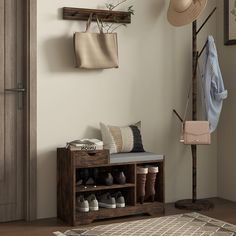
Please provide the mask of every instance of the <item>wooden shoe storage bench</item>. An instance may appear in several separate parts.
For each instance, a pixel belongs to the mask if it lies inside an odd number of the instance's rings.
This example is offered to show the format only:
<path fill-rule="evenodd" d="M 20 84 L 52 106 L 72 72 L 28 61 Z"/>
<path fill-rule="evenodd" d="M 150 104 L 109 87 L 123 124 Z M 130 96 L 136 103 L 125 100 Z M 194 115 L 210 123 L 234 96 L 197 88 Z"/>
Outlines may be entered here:
<path fill-rule="evenodd" d="M 107 150 L 96 151 L 91 153 L 84 151 L 74 151 L 64 148 L 57 148 L 57 210 L 58 218 L 69 224 L 74 226 L 82 224 L 88 224 L 96 220 L 108 219 L 118 217 L 141 214 L 147 214 L 154 216 L 164 213 L 164 157 L 159 160 L 138 161 L 124 162 L 114 163 L 110 163 L 109 151 Z M 89 194 L 94 193 L 95 195 L 108 192 L 113 193 L 121 190 L 126 202 L 126 208 L 121 208 L 111 209 L 101 208 L 97 211 L 93 211 L 85 213 L 79 212 L 76 208 L 76 197 L 80 195 L 88 196 Z M 76 186 L 76 176 L 81 169 L 87 169 L 96 168 L 103 170 L 106 170 L 110 172 L 115 169 L 122 169 L 126 177 L 126 184 L 122 185 L 118 184 L 114 184 L 110 186 L 100 185 L 85 188 L 80 186 Z M 157 175 L 155 186 L 156 193 L 154 202 L 145 202 L 141 204 L 137 202 L 136 191 L 136 168 L 140 165 L 152 165 L 152 164 L 159 167 L 159 172 Z"/>

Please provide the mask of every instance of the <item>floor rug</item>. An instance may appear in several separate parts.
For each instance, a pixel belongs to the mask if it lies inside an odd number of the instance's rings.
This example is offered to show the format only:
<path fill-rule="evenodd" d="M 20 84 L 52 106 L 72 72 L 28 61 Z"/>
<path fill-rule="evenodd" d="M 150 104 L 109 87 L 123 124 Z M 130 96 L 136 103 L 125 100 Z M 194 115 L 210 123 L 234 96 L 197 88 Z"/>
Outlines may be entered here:
<path fill-rule="evenodd" d="M 222 221 L 205 216 L 198 213 L 189 213 L 185 214 L 182 214 L 157 218 L 153 218 L 142 220 L 125 222 L 91 227 L 82 227 L 77 229 L 69 230 L 63 233 L 58 232 L 54 232 L 54 235 L 61 236 L 80 236 L 84 235 L 89 236 L 98 236 L 102 235 L 107 236 L 118 236 L 122 235 L 129 236 L 191 236 L 236 236 L 236 226 Z"/>

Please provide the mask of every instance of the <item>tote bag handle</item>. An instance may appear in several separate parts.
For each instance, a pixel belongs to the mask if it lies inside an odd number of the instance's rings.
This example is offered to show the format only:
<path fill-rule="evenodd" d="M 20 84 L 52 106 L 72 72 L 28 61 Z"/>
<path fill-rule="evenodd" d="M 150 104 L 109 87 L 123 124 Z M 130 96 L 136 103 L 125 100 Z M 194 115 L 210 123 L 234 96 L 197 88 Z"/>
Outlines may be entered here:
<path fill-rule="evenodd" d="M 86 29 L 85 32 L 88 32 L 91 26 L 92 19 L 93 17 L 93 13 L 91 13 L 89 17 L 86 25 Z M 100 33 L 103 33 L 103 29 L 101 23 L 100 23 L 98 18 L 96 15 L 96 20 L 98 28 Z"/>

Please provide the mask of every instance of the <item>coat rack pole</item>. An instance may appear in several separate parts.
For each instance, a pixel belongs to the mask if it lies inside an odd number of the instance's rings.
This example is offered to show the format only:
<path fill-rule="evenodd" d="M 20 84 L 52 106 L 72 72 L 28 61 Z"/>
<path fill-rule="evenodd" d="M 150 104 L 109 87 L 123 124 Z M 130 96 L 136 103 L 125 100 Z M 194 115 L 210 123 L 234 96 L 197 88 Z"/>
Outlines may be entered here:
<path fill-rule="evenodd" d="M 192 199 L 181 200 L 176 202 L 175 205 L 176 208 L 194 211 L 208 210 L 214 207 L 214 206 L 210 201 L 206 200 L 198 200 L 197 197 L 197 145 L 191 145 L 192 159 Z M 202 26 L 197 31 L 197 21 L 195 20 L 192 24 L 192 120 L 197 120 L 197 93 L 198 89 L 197 78 L 197 64 L 199 56 L 198 54 L 197 47 L 197 35 L 203 27 L 213 14 L 215 12 L 215 8 L 204 22 Z M 201 52 L 202 53 L 203 49 Z"/>

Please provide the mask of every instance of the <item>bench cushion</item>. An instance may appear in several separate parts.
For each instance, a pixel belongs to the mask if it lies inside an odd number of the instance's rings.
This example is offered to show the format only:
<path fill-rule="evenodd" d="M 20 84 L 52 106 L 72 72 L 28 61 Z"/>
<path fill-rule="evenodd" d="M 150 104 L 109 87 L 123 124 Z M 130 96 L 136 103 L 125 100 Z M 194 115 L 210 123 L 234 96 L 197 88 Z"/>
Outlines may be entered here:
<path fill-rule="evenodd" d="M 134 162 L 151 161 L 159 161 L 164 159 L 164 156 L 162 155 L 158 155 L 153 153 L 147 152 L 139 152 L 135 153 L 123 153 L 111 154 L 110 157 L 110 164 L 117 163 Z"/>

